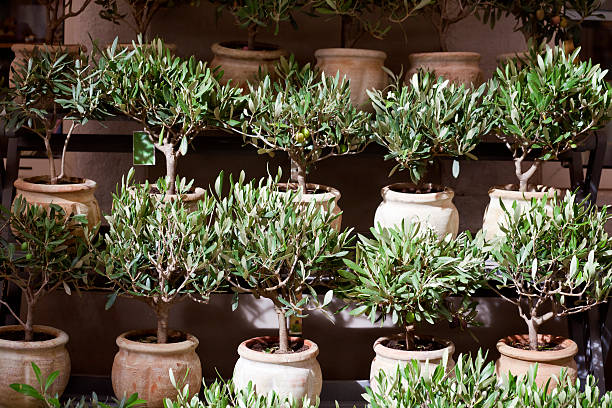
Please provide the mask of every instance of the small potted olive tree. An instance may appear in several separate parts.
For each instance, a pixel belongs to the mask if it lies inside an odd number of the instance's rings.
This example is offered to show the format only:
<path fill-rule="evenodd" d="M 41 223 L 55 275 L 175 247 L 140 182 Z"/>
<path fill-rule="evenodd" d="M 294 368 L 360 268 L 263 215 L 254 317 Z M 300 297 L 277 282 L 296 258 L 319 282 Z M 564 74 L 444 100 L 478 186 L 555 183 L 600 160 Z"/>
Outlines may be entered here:
<path fill-rule="evenodd" d="M 292 25 L 296 25 L 293 14 L 296 9 L 302 7 L 305 0 L 214 0 L 210 0 L 216 7 L 218 16 L 224 13 L 229 13 L 233 18 L 237 26 L 247 31 L 247 41 L 228 41 L 214 44 L 210 47 L 214 55 L 211 65 L 215 67 L 219 66 L 224 72 L 223 81 L 230 80 L 246 88 L 246 83 L 257 79 L 261 72 L 273 75 L 275 65 L 281 57 L 287 56 L 287 51 L 275 45 L 257 42 L 256 38 L 261 30 L 273 26 L 275 36 L 279 31 L 280 23 L 289 21 Z"/>
<path fill-rule="evenodd" d="M 491 108 L 492 92 L 484 84 L 475 89 L 455 84 L 426 72 L 420 72 L 412 76 L 409 85 L 396 85 L 387 92 L 379 91 L 368 92 L 377 114 L 371 126 L 374 139 L 388 150 L 387 159 L 395 159 L 397 164 L 390 173 L 398 169 L 407 170 L 413 183 L 396 183 L 383 188 L 381 192 L 383 200 L 377 209 L 374 221 L 375 225 L 391 226 L 405 219 L 417 219 L 431 224 L 441 238 L 449 232 L 456 236 L 458 229 L 459 215 L 452 201 L 454 193 L 451 189 L 424 182 L 428 167 L 442 157 L 458 158 L 462 157 L 475 158 L 471 152 L 477 145 L 481 136 L 489 132 L 492 126 Z M 455 159 L 452 172 L 457 176 L 459 163 Z"/>
<path fill-rule="evenodd" d="M 301 190 L 280 194 L 277 182 L 280 176 L 245 183 L 242 173 L 240 178 L 229 186 L 229 194 L 218 199 L 218 215 L 226 224 L 221 230 L 228 230 L 224 237 L 227 249 L 222 255 L 227 282 L 235 292 L 233 309 L 238 306 L 239 294 L 251 294 L 257 298 L 270 299 L 278 318 L 278 336 L 265 336 L 252 338 L 241 343 L 237 349 L 240 357 L 235 366 L 233 380 L 237 388 L 245 388 L 251 381 L 257 392 L 264 395 L 273 390 L 283 396 L 292 395 L 297 401 L 307 396 L 312 402 L 320 394 L 322 383 L 321 369 L 316 359 L 319 347 L 312 341 L 288 335 L 288 319 L 292 316 L 305 317 L 308 309 L 325 307 L 332 300 L 333 291 L 328 291 L 320 304 L 313 287 L 322 283 L 324 277 L 331 277 L 342 265 L 342 257 L 346 255 L 350 241 L 350 230 L 339 232 L 331 225 L 337 215 L 326 211 L 321 211 L 316 203 L 302 204 L 299 197 Z M 221 185 L 218 181 L 216 185 L 217 195 L 221 195 Z"/>
<path fill-rule="evenodd" d="M 44 374 L 48 375 L 57 370 L 62 372 L 50 390 L 61 395 L 67 384 L 70 374 L 70 359 L 66 346 L 69 336 L 61 330 L 47 326 L 35 325 L 36 307 L 42 298 L 57 289 L 65 290 L 69 295 L 76 284 L 83 280 L 92 257 L 90 247 L 94 229 L 87 229 L 87 219 L 81 215 L 66 214 L 62 208 L 54 204 L 45 207 L 29 204 L 23 197 L 17 196 L 11 211 L 2 208 L 2 229 L 11 228 L 15 234 L 16 243 L 2 241 L 0 247 L 0 280 L 11 283 L 21 291 L 25 309 L 21 314 L 9 304 L 0 298 L 0 307 L 6 307 L 18 324 L 0 327 L 0 352 L 3 367 L 0 379 L 0 406 L 22 408 L 39 406 L 37 400 L 21 395 L 9 388 L 11 383 L 24 383 L 34 386 L 30 363 L 34 361 L 41 366 Z M 75 234 L 73 230 L 78 227 L 86 233 Z"/>
<path fill-rule="evenodd" d="M 338 292 L 355 304 L 351 314 L 368 316 L 372 323 L 389 317 L 401 330 L 401 334 L 391 337 L 381 337 L 374 344 L 375 358 L 372 363 L 370 376 L 372 388 L 378 385 L 373 381 L 381 370 L 390 375 L 395 373 L 399 366 L 404 367 L 412 360 L 417 360 L 422 367 L 438 365 L 444 358 L 449 360 L 449 370 L 453 365 L 454 344 L 450 341 L 416 334 L 416 328 L 419 324 L 446 321 L 458 323 L 464 327 L 476 318 L 475 303 L 471 301 L 471 296 L 481 286 L 484 268 L 484 257 L 469 235 L 462 234 L 455 239 L 450 234 L 440 239 L 435 230 L 424 224 L 404 221 L 397 225 L 387 228 L 380 226 L 371 229 L 373 237 L 360 236 L 355 263 L 347 257 L 344 261 L 351 271 L 342 271 L 341 275 L 346 282 Z M 452 304 L 449 296 L 459 296 L 461 300 Z"/>
<path fill-rule="evenodd" d="M 335 204 L 332 210 L 336 214 L 341 213 L 337 203 L 340 198 L 340 192 L 334 188 L 318 184 L 308 183 L 306 179 L 307 174 L 315 163 L 331 157 L 358 153 L 363 150 L 368 142 L 366 128 L 370 115 L 355 108 L 350 102 L 350 89 L 347 81 L 338 77 L 328 77 L 311 68 L 309 63 L 300 68 L 291 57 L 288 61 L 283 58 L 277 67 L 278 80 L 274 81 L 267 75 L 258 85 L 249 85 L 248 103 L 244 110 L 241 131 L 248 142 L 258 148 L 259 153 L 286 152 L 291 160 L 291 182 L 283 188 L 302 190 L 301 198 L 306 201 L 316 201 L 326 206 L 333 199 Z M 333 222 L 339 229 L 341 222 L 341 216 Z"/>
<path fill-rule="evenodd" d="M 142 125 L 150 143 L 165 156 L 167 194 L 175 194 L 175 181 L 177 177 L 178 159 L 187 153 L 188 146 L 197 135 L 209 129 L 225 127 L 234 123 L 232 119 L 234 112 L 240 109 L 240 89 L 234 87 L 230 84 L 220 85 L 219 81 L 221 74 L 193 57 L 186 59 L 174 56 L 159 38 L 148 44 L 143 44 L 140 39 L 132 51 L 117 48 L 117 40 L 98 56 L 97 62 L 101 75 L 104 88 L 118 113 L 124 115 Z M 192 191 L 184 191 L 183 201 L 195 201 L 204 195 L 204 189 L 197 188 Z"/>
<path fill-rule="evenodd" d="M 567 194 L 563 200 L 556 197 L 549 201 L 546 197 L 531 202 L 528 211 L 521 211 L 517 203 L 511 208 L 504 207 L 506 223 L 501 228 L 504 234 L 492 241 L 489 252 L 498 266 L 490 276 L 492 287 L 502 298 L 516 306 L 520 317 L 525 321 L 528 331 L 528 335 L 514 335 L 502 339 L 496 344 L 501 356 L 497 363 L 497 371 L 500 376 L 515 375 L 524 375 L 532 364 L 538 363 L 539 369 L 536 383 L 542 385 L 564 368 L 572 380 L 576 381 L 577 371 L 574 357 L 578 350 L 576 343 L 569 339 L 540 333 L 540 327 L 552 319 L 585 311 L 607 300 L 612 288 L 612 254 L 610 250 L 612 240 L 605 231 L 605 225 L 611 218 L 607 213 L 607 207 L 600 211 L 586 202 L 577 202 L 574 194 Z M 501 290 L 507 288 L 516 293 L 517 297 L 509 297 Z"/>
<path fill-rule="evenodd" d="M 118 398 L 135 393 L 147 401 L 149 407 L 161 407 L 165 398 L 174 396 L 174 388 L 168 379 L 168 370 L 172 367 L 180 378 L 185 376 L 191 390 L 198 392 L 201 382 L 201 363 L 195 351 L 199 341 L 194 335 L 169 329 L 169 315 L 172 305 L 186 298 L 205 303 L 223 281 L 223 272 L 218 269 L 217 257 L 223 247 L 223 234 L 217 230 L 214 199 L 206 193 L 195 203 L 188 203 L 169 193 L 165 179 L 159 179 L 157 186 L 162 198 L 150 195 L 148 183 L 142 185 L 133 183 L 133 169 L 123 180 L 121 189 L 113 196 L 112 212 L 107 218 L 111 230 L 103 237 L 107 247 L 101 254 L 99 271 L 108 282 L 113 292 L 106 307 L 111 306 L 117 295 L 133 297 L 144 301 L 156 315 L 157 330 L 137 330 L 124 333 L 117 338 L 118 352 L 115 357 L 112 372 L 113 389 Z M 177 179 L 176 192 L 180 195 L 190 190 L 191 184 Z"/>
<path fill-rule="evenodd" d="M 11 129 L 29 131 L 38 135 L 44 144 L 48 163 L 48 174 L 34 177 L 17 179 L 14 184 L 17 195 L 22 195 L 29 202 L 44 206 L 54 203 L 63 207 L 67 214 L 73 212 L 86 215 L 90 225 L 96 225 L 101 219 L 100 210 L 94 194 L 97 186 L 94 180 L 68 176 L 65 171 L 65 160 L 66 152 L 71 136 L 76 128 L 92 119 L 104 119 L 107 115 L 103 92 L 100 82 L 99 72 L 90 66 L 88 58 L 59 51 L 53 51 L 45 47 L 33 50 L 32 55 L 14 68 L 6 103 L 6 126 Z M 63 120 L 71 121 L 61 153 L 61 161 L 59 172 L 55 161 L 54 145 Z"/>
<path fill-rule="evenodd" d="M 483 226 L 489 238 L 499 234 L 498 222 L 504 218 L 500 200 L 508 207 L 512 207 L 514 200 L 523 206 L 533 198 L 542 198 L 548 189 L 544 186 L 530 185 L 529 181 L 544 161 L 557 159 L 560 154 L 573 148 L 586 140 L 592 131 L 604 126 L 612 116 L 612 96 L 609 86 L 604 78 L 606 71 L 588 61 L 577 62 L 579 50 L 567 55 L 562 48 L 547 48 L 542 54 L 532 48 L 529 56 L 517 67 L 518 60 L 509 60 L 505 66 L 498 69 L 490 83 L 495 92 L 492 116 L 495 117 L 495 134 L 509 149 L 513 157 L 518 185 L 493 187 L 489 190 L 490 202 L 484 215 Z"/>

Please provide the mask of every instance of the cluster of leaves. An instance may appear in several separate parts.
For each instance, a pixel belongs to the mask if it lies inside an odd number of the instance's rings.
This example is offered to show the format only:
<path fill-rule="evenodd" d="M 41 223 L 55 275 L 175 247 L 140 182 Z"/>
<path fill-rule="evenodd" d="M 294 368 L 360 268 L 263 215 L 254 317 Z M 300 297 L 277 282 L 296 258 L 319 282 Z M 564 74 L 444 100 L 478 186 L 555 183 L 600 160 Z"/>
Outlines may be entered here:
<path fill-rule="evenodd" d="M 38 388 L 28 384 L 10 384 L 10 388 L 17 392 L 30 397 L 41 402 L 43 407 L 48 408 L 129 408 L 141 407 L 147 402 L 138 398 L 138 394 L 134 394 L 121 400 L 114 400 L 112 404 L 108 405 L 98 400 L 97 394 L 93 393 L 89 401 L 84 397 L 77 401 L 70 399 L 64 402 L 60 402 L 59 395 L 50 395 L 50 389 L 52 385 L 56 380 L 60 373 L 59 371 L 52 372 L 47 378 L 43 378 L 40 368 L 33 362 L 31 364 L 37 382 Z"/>
<path fill-rule="evenodd" d="M 503 67 L 497 70 L 489 86 L 496 89 L 493 115 L 497 119 L 495 124 L 497 137 L 505 143 L 513 155 L 520 184 L 520 191 L 526 191 L 527 181 L 534 173 L 541 161 L 556 159 L 560 153 L 575 147 L 586 139 L 590 131 L 603 126 L 612 118 L 612 97 L 609 84 L 604 79 L 607 71 L 589 61 L 577 62 L 579 49 L 567 55 L 561 47 L 551 48 L 547 46 L 545 51 L 541 52 L 535 48 L 531 50 L 527 59 L 523 61 L 511 60 Z M 530 169 L 523 173 L 521 169 L 521 163 L 533 150 L 537 150 L 535 161 Z"/>
<path fill-rule="evenodd" d="M 223 74 L 192 57 L 186 60 L 172 55 L 170 51 L 159 38 L 145 45 L 140 38 L 133 50 L 117 48 L 117 40 L 108 48 L 100 53 L 97 63 L 102 76 L 103 85 L 117 111 L 142 125 L 152 144 L 166 156 L 166 178 L 170 194 L 174 194 L 176 173 L 177 159 L 187 153 L 189 143 L 201 132 L 208 129 L 237 124 L 232 121 L 235 110 L 240 111 L 241 90 L 229 84 L 222 85 L 218 82 Z"/>
<path fill-rule="evenodd" d="M 6 110 L 6 126 L 11 129 L 27 129 L 38 135 L 44 141 L 49 162 L 49 181 L 54 184 L 61 180 L 64 175 L 65 153 L 70 137 L 76 126 L 85 124 L 90 120 L 102 120 L 109 114 L 101 84 L 99 72 L 90 65 L 87 56 L 74 54 L 60 48 L 54 50 L 41 46 L 34 49 L 29 57 L 12 68 L 11 86 L 7 91 L 7 97 L 4 103 Z M 58 124 L 62 119 L 73 120 L 67 135 L 62 156 L 62 163 L 59 176 L 56 170 L 51 145 L 51 141 Z"/>
<path fill-rule="evenodd" d="M 147 37 L 150 25 L 155 15 L 163 8 L 169 8 L 187 4 L 193 6 L 199 5 L 199 0 L 125 0 L 124 3 L 129 7 L 129 14 L 121 13 L 119 9 L 119 0 L 95 0 L 95 4 L 101 6 L 99 13 L 100 17 L 115 24 L 119 24 L 120 22 L 124 22 L 134 31 L 136 35 L 142 35 L 145 39 Z M 132 17 L 129 20 L 128 16 Z"/>
<path fill-rule="evenodd" d="M 11 210 L 2 208 L 2 229 L 6 231 L 10 226 L 15 236 L 16 243 L 3 241 L 0 247 L 0 279 L 10 282 L 20 289 L 27 305 L 25 322 L 6 302 L 0 299 L 0 304 L 6 307 L 24 329 L 26 342 L 33 339 L 33 330 L 34 308 L 41 298 L 58 288 L 62 287 L 69 295 L 73 286 L 80 282 L 87 283 L 86 269 L 93 261 L 90 249 L 94 246 L 92 242 L 97 227 L 87 228 L 87 216 L 67 214 L 59 205 L 51 204 L 48 211 L 41 206 L 28 204 L 23 197 L 17 196 Z"/>
<path fill-rule="evenodd" d="M 278 151 L 286 152 L 298 169 L 297 182 L 305 189 L 305 174 L 314 163 L 333 156 L 353 154 L 362 150 L 368 142 L 366 126 L 370 119 L 370 115 L 357 109 L 351 104 L 349 82 L 343 79 L 327 76 L 307 64 L 301 67 L 292 58 L 288 60 L 282 59 L 277 67 L 278 80 L 274 81 L 267 75 L 259 84 L 249 85 L 248 102 L 243 114 L 242 133 L 246 135 L 246 140 L 258 148 L 259 153 Z"/>
<path fill-rule="evenodd" d="M 281 193 L 278 189 L 279 172 L 277 176 L 246 183 L 242 172 L 237 182 L 230 181 L 230 192 L 218 200 L 218 216 L 225 224 L 221 229 L 226 232 L 224 236 L 227 250 L 222 255 L 227 273 L 226 278 L 235 292 L 233 308 L 237 307 L 239 293 L 248 293 L 271 300 L 278 315 L 281 341 L 281 351 L 287 351 L 286 318 L 293 315 L 303 317 L 305 309 L 312 303 L 317 307 L 326 305 L 331 301 L 332 291 L 328 292 L 322 305 L 318 304 L 314 286 L 322 283 L 325 276 L 329 276 L 343 266 L 342 259 L 347 253 L 351 241 L 350 230 L 339 232 L 331 225 L 336 216 L 332 213 L 333 200 L 328 205 L 315 202 L 301 203 L 301 192 L 291 191 Z M 219 178 L 215 185 L 216 195 L 221 195 L 223 179 Z"/>
<path fill-rule="evenodd" d="M 377 115 L 371 125 L 375 140 L 390 151 L 384 159 L 395 159 L 398 163 L 392 171 L 407 169 L 414 183 L 421 183 L 428 167 L 439 157 L 450 157 L 457 158 L 463 156 L 475 159 L 471 152 L 479 142 L 481 136 L 489 132 L 493 125 L 493 119 L 491 114 L 493 97 L 492 88 L 487 89 L 485 84 L 476 89 L 454 84 L 427 72 L 420 71 L 411 78 L 408 85 L 394 85 L 388 92 L 378 90 L 368 91 Z"/>
<path fill-rule="evenodd" d="M 432 372 L 425 374 L 415 360 L 395 375 L 386 375 L 382 370 L 377 379 L 379 386 L 377 393 L 369 389 L 364 396 L 370 408 L 411 408 L 434 407 L 473 408 L 570 408 L 574 407 L 589 408 L 612 408 L 612 394 L 601 395 L 593 377 L 589 376 L 582 392 L 580 382 L 572 383 L 566 373 L 562 373 L 558 381 L 550 382 L 541 388 L 536 384 L 537 365 L 532 366 L 526 376 L 518 378 L 510 375 L 508 381 L 499 385 L 493 362 L 486 363 L 486 357 L 480 351 L 474 359 L 468 355 L 460 355 L 455 367 L 448 372 L 444 364 L 437 366 Z"/>
<path fill-rule="evenodd" d="M 67 19 L 75 17 L 82 13 L 88 6 L 92 0 L 83 0 L 75 4 L 75 0 L 37 0 L 37 2 L 45 7 L 46 26 L 45 37 L 45 44 L 50 44 L 61 43 L 62 39 L 62 29 Z"/>
<path fill-rule="evenodd" d="M 237 26 L 247 29 L 248 34 L 247 41 L 247 47 L 250 51 L 256 49 L 256 37 L 262 28 L 274 25 L 274 35 L 278 34 L 280 23 L 288 21 L 295 27 L 298 27 L 293 16 L 293 11 L 304 6 L 306 0 L 209 0 L 216 5 L 217 17 L 225 11 L 231 14 L 234 18 Z"/>
<path fill-rule="evenodd" d="M 459 321 L 464 326 L 476 320 L 475 304 L 470 298 L 483 282 L 484 258 L 477 242 L 473 241 L 469 235 L 462 234 L 454 240 L 450 234 L 440 239 L 432 228 L 422 223 L 403 223 L 390 228 L 379 227 L 370 229 L 374 238 L 361 237 L 357 247 L 356 261 L 343 259 L 350 270 L 339 271 L 345 285 L 339 292 L 357 306 L 351 311 L 352 315 L 367 315 L 372 323 L 390 316 L 393 323 L 401 327 L 406 334 L 406 343 L 409 350 L 414 343 L 414 325 L 425 322 L 433 324 L 440 320 Z M 463 298 L 460 304 L 452 304 L 447 300 L 451 295 Z M 479 235 L 476 240 L 483 241 Z"/>
<path fill-rule="evenodd" d="M 166 399 L 164 402 L 164 408 L 240 408 L 244 407 L 253 408 L 319 408 L 318 400 L 312 403 L 306 398 L 301 401 L 296 401 L 290 398 L 284 398 L 273 392 L 266 395 L 257 394 L 255 388 L 250 381 L 246 388 L 240 389 L 236 389 L 232 382 L 215 381 L 209 387 L 204 383 L 201 393 L 202 397 L 195 395 L 190 398 L 189 388 L 188 385 L 182 386 L 176 381 L 170 369 L 170 379 L 177 391 L 177 397 L 174 399 Z"/>
<path fill-rule="evenodd" d="M 113 195 L 113 206 L 111 215 L 106 217 L 111 230 L 105 235 L 106 248 L 102 255 L 102 274 L 113 286 L 114 292 L 106 307 L 110 307 L 118 294 L 141 298 L 153 308 L 158 318 L 158 343 L 165 343 L 167 336 L 168 309 L 174 303 L 186 297 L 201 302 L 208 301 L 210 294 L 222 284 L 224 275 L 217 259 L 221 250 L 224 233 L 218 230 L 218 224 L 214 215 L 215 205 L 214 199 L 204 192 L 202 199 L 191 205 L 178 198 L 168 197 L 168 188 L 163 179 L 159 180 L 156 186 L 142 185 L 133 182 L 133 168 L 122 182 L 121 190 Z M 191 190 L 192 184 L 177 179 L 177 190 L 179 197 Z M 160 194 L 150 194 L 154 187 Z"/>
<path fill-rule="evenodd" d="M 582 312 L 606 300 L 612 289 L 612 240 L 605 231 L 605 224 L 611 219 L 605 207 L 600 211 L 586 201 L 577 202 L 574 194 L 567 194 L 563 200 L 557 198 L 533 200 L 528 211 L 522 211 L 516 203 L 512 209 L 505 208 L 505 221 L 500 227 L 504 234 L 492 242 L 489 251 L 492 259 L 498 263 L 497 271 L 490 277 L 497 286 L 495 290 L 509 288 L 516 292 L 519 297 L 510 299 L 500 293 L 503 298 L 516 306 L 529 329 L 531 349 L 538 349 L 537 331 L 539 326 L 552 318 Z"/>

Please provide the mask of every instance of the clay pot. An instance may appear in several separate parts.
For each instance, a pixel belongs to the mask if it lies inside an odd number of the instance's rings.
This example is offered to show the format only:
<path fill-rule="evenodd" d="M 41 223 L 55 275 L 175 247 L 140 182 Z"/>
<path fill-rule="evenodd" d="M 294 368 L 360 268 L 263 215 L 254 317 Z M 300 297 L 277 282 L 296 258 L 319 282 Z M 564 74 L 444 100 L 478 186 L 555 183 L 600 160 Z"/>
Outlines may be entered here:
<path fill-rule="evenodd" d="M 441 364 L 446 355 L 447 361 L 447 372 L 453 369 L 455 363 L 452 357 L 455 350 L 455 346 L 451 341 L 428 337 L 446 346 L 440 350 L 426 351 L 410 351 L 393 349 L 385 346 L 388 341 L 394 339 L 402 339 L 403 335 L 397 335 L 392 337 L 381 337 L 375 341 L 373 348 L 376 355 L 372 361 L 370 373 L 370 386 L 374 392 L 378 392 L 380 388 L 376 379 L 381 371 L 384 372 L 388 381 L 396 375 L 398 367 L 403 368 L 413 360 L 417 360 L 421 371 L 421 375 L 428 376 L 432 373 L 437 365 Z M 418 336 L 422 338 L 425 336 Z"/>
<path fill-rule="evenodd" d="M 287 51 L 283 50 L 276 46 L 268 44 L 256 44 L 260 50 L 247 50 L 242 48 L 246 45 L 242 42 L 224 42 L 222 43 L 216 43 L 211 46 L 214 57 L 211 63 L 211 67 L 215 67 L 219 66 L 223 71 L 222 83 L 226 83 L 231 79 L 232 83 L 240 86 L 246 89 L 248 81 L 252 82 L 256 80 L 261 69 L 263 74 L 274 74 L 274 68 L 280 58 L 288 55 Z"/>
<path fill-rule="evenodd" d="M 200 360 L 195 351 L 199 343 L 198 339 L 190 334 L 185 334 L 186 340 L 180 342 L 163 344 L 147 343 L 131 340 L 140 336 L 151 335 L 153 331 L 132 331 L 121 334 L 116 340 L 119 350 L 114 359 L 111 376 L 113 389 L 117 398 L 123 398 L 137 392 L 140 398 L 146 400 L 148 408 L 162 408 L 164 398 L 172 398 L 176 397 L 177 392 L 170 382 L 169 372 L 171 368 L 176 379 L 183 379 L 188 371 L 185 384 L 189 385 L 190 394 L 195 395 L 199 392 L 202 381 L 202 370 Z"/>
<path fill-rule="evenodd" d="M 529 350 L 524 350 L 510 346 L 509 343 L 517 340 L 528 343 L 529 335 L 515 335 L 509 336 L 498 341 L 497 348 L 501 356 L 496 362 L 496 371 L 499 378 L 503 381 L 507 379 L 509 373 L 515 376 L 523 376 L 527 374 L 531 366 L 538 363 L 538 371 L 535 380 L 536 384 L 541 387 L 550 379 L 554 376 L 558 378 L 562 369 L 566 370 L 568 378 L 571 382 L 575 382 L 577 378 L 577 365 L 574 358 L 578 351 L 577 345 L 574 341 L 559 336 L 547 335 L 538 335 L 538 341 L 559 343 L 560 350 L 539 351 Z M 553 388 L 557 382 L 554 379 L 550 382 Z"/>
<path fill-rule="evenodd" d="M 403 219 L 428 223 L 441 238 L 450 233 L 454 237 L 458 234 L 459 218 L 458 210 L 453 203 L 454 191 L 449 188 L 435 186 L 431 184 L 424 185 L 441 191 L 429 193 L 409 193 L 401 192 L 402 189 L 414 188 L 414 184 L 406 183 L 396 183 L 380 189 L 383 200 L 376 210 L 374 221 L 376 227 L 379 223 L 384 227 L 389 227 L 400 224 Z"/>
<path fill-rule="evenodd" d="M 416 53 L 408 55 L 410 68 L 406 76 L 406 83 L 408 83 L 411 77 L 416 73 L 419 68 L 434 72 L 435 76 L 441 76 L 453 82 L 470 86 L 472 85 L 477 86 L 483 82 L 482 72 L 479 66 L 480 58 L 480 54 L 473 52 L 430 52 L 428 53 Z"/>
<path fill-rule="evenodd" d="M 25 64 L 26 60 L 31 57 L 35 49 L 48 49 L 50 53 L 53 53 L 60 49 L 72 55 L 78 55 L 79 52 L 85 52 L 86 48 L 82 45 L 78 44 L 60 45 L 34 44 L 19 43 L 11 45 L 11 49 L 15 55 L 15 56 L 11 64 L 11 68 L 9 72 L 9 86 L 12 86 L 12 73 L 13 69 L 18 69 L 18 64 L 22 65 Z"/>
<path fill-rule="evenodd" d="M 250 348 L 254 343 L 278 341 L 278 338 L 263 336 L 244 341 L 238 347 L 238 353 L 240 357 L 236 363 L 233 375 L 233 380 L 237 389 L 245 388 L 251 380 L 258 394 L 265 395 L 272 390 L 284 397 L 291 395 L 295 400 L 300 400 L 307 396 L 312 402 L 319 396 L 322 386 L 322 375 L 319 363 L 316 358 L 319 353 L 318 345 L 309 340 L 303 340 L 308 349 L 304 351 L 290 354 L 275 354 L 256 351 Z M 300 338 L 292 337 L 289 341 L 295 341 Z"/>
<path fill-rule="evenodd" d="M 2 326 L 0 330 L 0 384 L 0 408 L 32 408 L 45 406 L 41 402 L 16 392 L 9 387 L 11 383 L 28 384 L 39 390 L 39 386 L 31 365 L 32 361 L 40 368 L 42 377 L 46 379 L 52 372 L 59 371 L 59 375 L 49 389 L 49 395 L 61 395 L 66 387 L 70 376 L 71 366 L 69 354 L 66 348 L 69 338 L 65 332 L 51 327 L 41 326 L 34 326 L 35 333 L 42 333 L 54 337 L 49 340 L 28 342 L 2 339 L 9 333 L 16 332 L 23 334 L 22 326 Z"/>
<path fill-rule="evenodd" d="M 48 209 L 50 204 L 55 204 L 63 208 L 67 215 L 71 214 L 87 216 L 88 224 L 90 228 L 101 222 L 101 212 L 97 201 L 94 195 L 97 185 L 95 181 L 87 179 L 68 177 L 72 184 L 55 184 L 57 185 L 46 184 L 47 176 L 37 176 L 24 179 L 20 178 L 13 183 L 16 190 L 15 197 L 22 195 L 29 204 L 35 204 Z"/>
<path fill-rule="evenodd" d="M 489 190 L 490 201 L 485 210 L 482 229 L 485 230 L 485 235 L 486 239 L 491 239 L 497 236 L 501 235 L 500 225 L 506 225 L 506 215 L 500 204 L 500 200 L 502 201 L 507 210 L 511 211 L 515 202 L 522 209 L 529 206 L 532 199 L 542 199 L 546 194 L 549 200 L 553 197 L 555 193 L 560 194 L 559 190 L 541 185 L 528 185 L 528 192 L 519 192 L 517 185 L 496 186 Z M 552 207 L 548 208 L 552 211 Z"/>
<path fill-rule="evenodd" d="M 163 200 L 164 202 L 169 201 L 175 200 L 179 197 L 185 204 L 186 208 L 192 211 L 196 210 L 199 202 L 204 198 L 206 192 L 203 188 L 195 187 L 193 193 L 181 194 L 180 196 L 176 194 L 172 195 L 164 195 L 157 193 L 153 193 L 153 196 L 159 200 Z"/>
<path fill-rule="evenodd" d="M 345 77 L 350 80 L 351 100 L 354 105 L 359 108 L 368 111 L 374 111 L 366 90 L 375 89 L 379 90 L 385 88 L 388 84 L 388 79 L 387 75 L 383 70 L 384 62 L 387 54 L 381 51 L 364 49 L 340 48 L 328 48 L 314 51 L 317 62 L 317 66 L 328 75 L 335 76 L 339 73 L 340 77 Z"/>
<path fill-rule="evenodd" d="M 522 59 L 526 59 L 524 58 L 528 57 L 528 52 L 513 52 L 509 53 L 505 53 L 497 55 L 496 58 L 497 66 L 499 67 L 503 67 L 509 60 L 517 58 Z M 521 64 L 519 62 L 519 68 Z"/>
<path fill-rule="evenodd" d="M 341 197 L 341 193 L 335 188 L 319 184 L 307 183 L 306 185 L 308 191 L 318 191 L 315 193 L 305 193 L 301 195 L 301 202 L 307 204 L 313 201 L 317 202 L 322 209 L 327 210 L 331 199 L 334 203 L 333 214 L 338 214 L 342 211 L 338 205 L 338 202 Z M 297 183 L 279 183 L 278 185 L 285 190 L 288 189 L 296 190 L 298 187 Z M 340 231 L 342 218 L 342 213 L 332 222 L 332 226 L 337 230 Z"/>

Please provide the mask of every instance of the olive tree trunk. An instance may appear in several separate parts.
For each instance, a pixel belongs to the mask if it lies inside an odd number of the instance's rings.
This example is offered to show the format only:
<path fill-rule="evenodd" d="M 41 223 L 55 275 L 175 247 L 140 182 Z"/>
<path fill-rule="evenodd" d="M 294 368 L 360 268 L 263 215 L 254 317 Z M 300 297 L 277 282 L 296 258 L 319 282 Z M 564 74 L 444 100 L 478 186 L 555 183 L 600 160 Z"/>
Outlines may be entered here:
<path fill-rule="evenodd" d="M 275 305 L 275 312 L 277 313 L 279 333 L 279 353 L 289 353 L 289 339 L 287 325 L 287 318 L 284 311 L 281 307 Z"/>
<path fill-rule="evenodd" d="M 170 305 L 166 303 L 162 302 L 156 306 L 157 326 L 157 344 L 163 344 L 167 343 L 168 335 L 168 325 L 169 313 Z"/>
<path fill-rule="evenodd" d="M 406 326 L 405 327 L 405 334 L 406 350 L 409 351 L 414 350 L 415 344 L 415 330 L 414 325 L 408 325 Z"/>

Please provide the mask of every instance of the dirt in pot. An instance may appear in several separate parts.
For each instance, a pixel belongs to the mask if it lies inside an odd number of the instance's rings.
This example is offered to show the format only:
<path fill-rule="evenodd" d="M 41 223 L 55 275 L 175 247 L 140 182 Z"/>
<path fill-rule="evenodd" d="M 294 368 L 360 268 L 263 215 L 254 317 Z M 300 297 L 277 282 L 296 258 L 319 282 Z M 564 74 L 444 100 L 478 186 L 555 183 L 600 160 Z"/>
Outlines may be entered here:
<path fill-rule="evenodd" d="M 24 341 L 25 338 L 25 334 L 24 330 L 17 330 L 13 331 L 7 332 L 0 334 L 0 339 L 4 340 L 13 341 Z M 32 341 L 35 342 L 40 342 L 45 341 L 52 340 L 56 338 L 53 334 L 38 332 L 34 332 L 34 337 Z"/>
<path fill-rule="evenodd" d="M 429 184 L 426 184 L 422 186 L 391 186 L 390 189 L 395 192 L 413 194 L 420 194 L 439 193 L 445 191 L 444 187 L 437 186 Z"/>
<path fill-rule="evenodd" d="M 57 181 L 56 185 L 72 185 L 81 184 L 85 183 L 85 179 L 76 177 L 63 177 Z M 36 176 L 34 177 L 26 178 L 25 181 L 33 184 L 46 185 L 50 185 L 50 176 Z"/>
<path fill-rule="evenodd" d="M 565 348 L 561 345 L 562 339 L 551 339 L 550 341 L 542 342 L 538 343 L 537 351 L 555 351 L 562 350 Z M 506 344 L 511 347 L 522 350 L 531 350 L 529 340 L 527 339 L 523 340 L 515 339 L 517 340 L 507 341 Z"/>
<path fill-rule="evenodd" d="M 229 41 L 220 43 L 221 46 L 228 48 L 241 50 L 254 51 L 277 51 L 280 47 L 270 44 L 260 43 L 256 43 L 252 49 L 249 49 L 246 42 L 240 41 Z"/>
<path fill-rule="evenodd" d="M 281 354 L 279 351 L 279 341 L 268 341 L 257 339 L 257 341 L 247 345 L 251 350 L 261 352 L 273 354 Z M 303 339 L 290 341 L 289 349 L 290 349 L 289 353 L 297 353 L 305 351 L 310 348 L 304 343 Z"/>
<path fill-rule="evenodd" d="M 414 347 L 411 351 L 432 351 L 441 350 L 447 347 L 446 345 L 434 340 L 430 338 L 421 338 L 416 336 L 414 340 Z M 406 343 L 405 339 L 390 339 L 383 342 L 382 341 L 382 345 L 388 348 L 399 350 L 406 350 Z"/>
<path fill-rule="evenodd" d="M 306 189 L 306 193 L 309 194 L 323 194 L 328 193 L 328 191 L 324 189 L 318 188 L 313 188 L 307 187 Z M 282 192 L 286 192 L 287 190 L 287 186 L 278 186 L 278 190 Z M 296 185 L 294 186 L 289 186 L 289 189 L 293 191 L 297 191 L 298 190 L 298 186 Z"/>
<path fill-rule="evenodd" d="M 152 333 L 139 333 L 137 334 L 129 335 L 125 337 L 131 341 L 149 344 L 157 344 L 157 336 Z M 174 333 L 169 333 L 166 344 L 178 343 L 183 342 L 187 340 L 187 334 L 180 332 L 172 332 Z"/>

